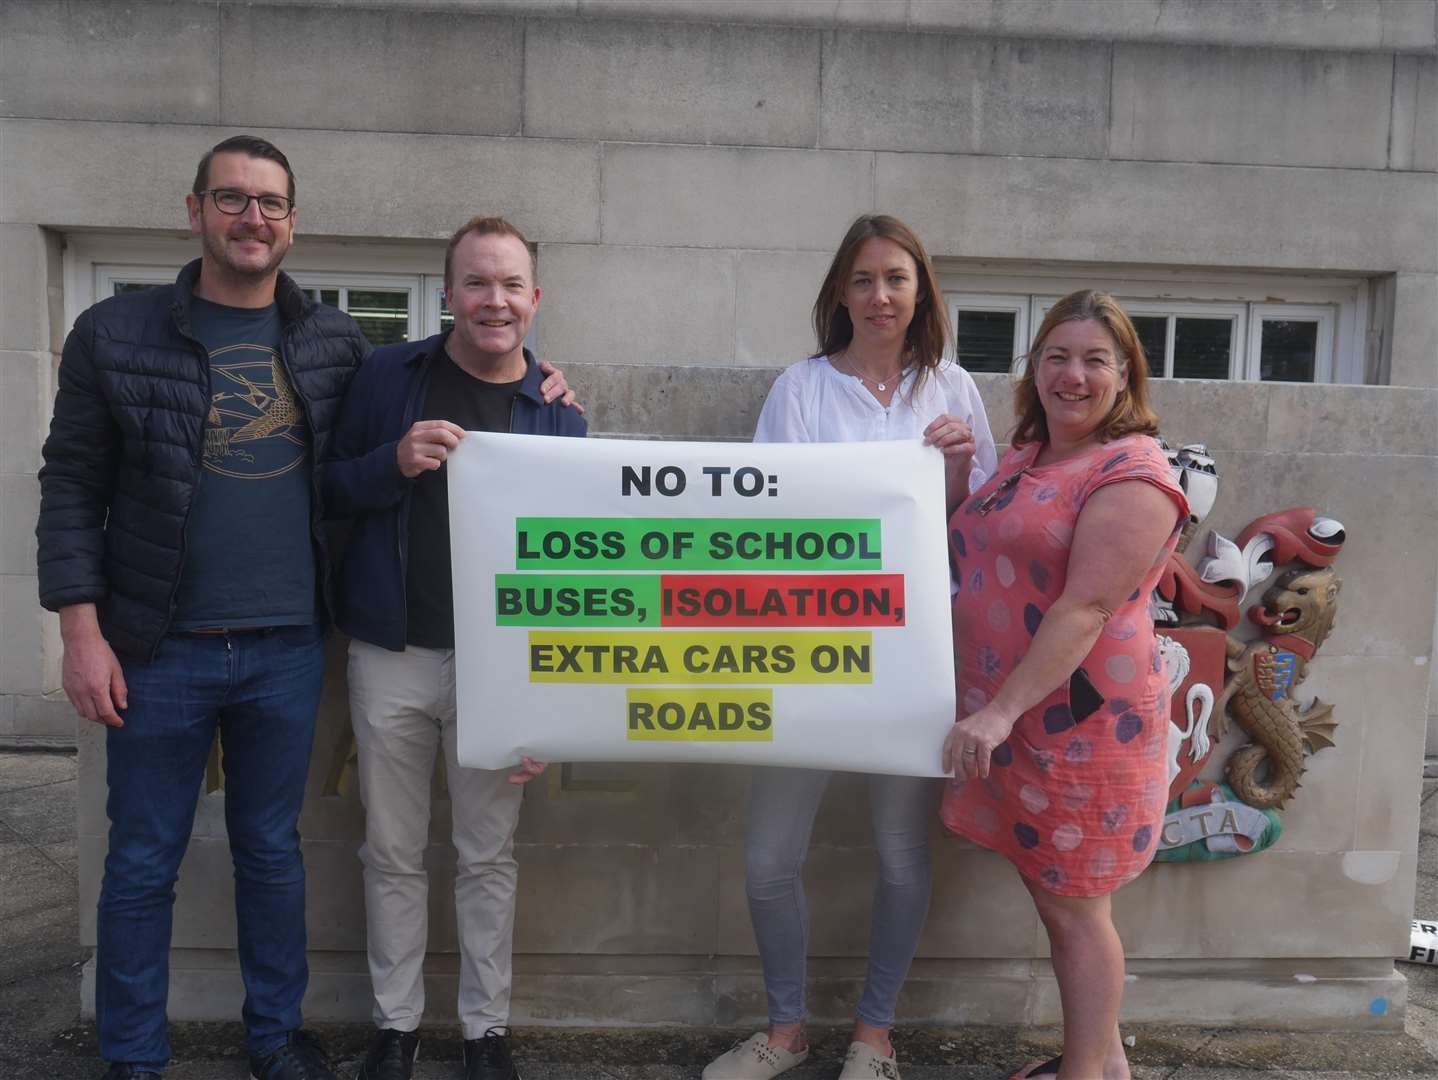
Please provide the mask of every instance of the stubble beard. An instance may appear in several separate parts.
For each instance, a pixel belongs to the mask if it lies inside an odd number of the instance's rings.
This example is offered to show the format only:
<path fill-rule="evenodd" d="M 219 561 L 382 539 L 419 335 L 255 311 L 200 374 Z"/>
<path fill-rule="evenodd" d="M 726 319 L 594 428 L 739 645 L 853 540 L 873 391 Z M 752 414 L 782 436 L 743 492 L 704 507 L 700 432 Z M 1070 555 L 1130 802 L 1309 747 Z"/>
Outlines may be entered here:
<path fill-rule="evenodd" d="M 273 275 L 278 269 L 285 253 L 284 249 L 276 251 L 273 239 L 268 241 L 269 247 L 268 256 L 261 265 L 238 263 L 232 259 L 227 248 L 228 241 L 248 238 L 225 235 L 219 239 L 207 233 L 203 236 L 203 245 L 206 253 L 217 269 L 233 280 L 247 284 L 253 284 Z M 265 242 L 262 237 L 251 235 L 255 239 Z"/>

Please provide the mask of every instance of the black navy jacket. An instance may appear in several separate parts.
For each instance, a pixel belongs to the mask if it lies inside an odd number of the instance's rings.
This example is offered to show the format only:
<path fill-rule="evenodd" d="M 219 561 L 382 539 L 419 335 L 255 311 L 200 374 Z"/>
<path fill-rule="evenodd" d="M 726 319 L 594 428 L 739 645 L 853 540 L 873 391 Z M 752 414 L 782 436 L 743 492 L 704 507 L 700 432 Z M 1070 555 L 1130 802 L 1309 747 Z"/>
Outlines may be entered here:
<path fill-rule="evenodd" d="M 397 444 L 421 416 L 433 362 L 442 350 L 448 331 L 424 340 L 381 347 L 370 356 L 349 388 L 324 472 L 325 507 L 332 517 L 354 519 L 341 567 L 336 610 L 338 627 L 350 636 L 390 650 L 401 651 L 406 647 L 408 516 L 414 480 L 405 478 L 398 467 Z M 543 378 L 533 355 L 525 349 L 526 370 L 512 406 L 509 429 L 512 433 L 584 437 L 588 426 L 577 409 L 543 401 L 539 388 Z"/>
<path fill-rule="evenodd" d="M 104 299 L 81 314 L 64 345 L 53 417 L 40 471 L 41 505 L 37 527 L 39 592 L 42 605 L 51 610 L 86 601 L 96 603 L 102 632 L 118 655 L 151 660 L 170 624 L 185 551 L 185 525 L 200 478 L 205 426 L 211 403 L 209 355 L 190 330 L 190 302 L 201 264 L 197 259 L 183 268 L 174 284 Z M 312 529 L 324 602 L 333 611 L 331 578 L 321 520 L 319 468 L 326 455 L 338 408 L 351 378 L 370 347 L 349 315 L 314 302 L 282 272 L 277 281 L 276 298 L 282 323 L 280 356 L 311 428 L 313 480 Z"/>

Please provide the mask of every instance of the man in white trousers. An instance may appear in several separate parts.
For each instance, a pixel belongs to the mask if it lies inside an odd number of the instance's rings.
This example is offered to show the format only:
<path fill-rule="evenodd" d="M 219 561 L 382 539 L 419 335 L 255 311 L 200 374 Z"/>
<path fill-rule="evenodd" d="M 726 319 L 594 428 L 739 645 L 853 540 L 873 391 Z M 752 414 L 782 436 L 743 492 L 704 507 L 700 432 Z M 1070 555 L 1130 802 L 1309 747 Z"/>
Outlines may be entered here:
<path fill-rule="evenodd" d="M 339 587 L 337 624 L 352 637 L 347 673 L 367 831 L 363 848 L 369 960 L 378 1030 L 360 1073 L 361 1080 L 408 1080 L 413 1070 L 424 1006 L 423 961 L 426 949 L 428 880 L 423 863 L 430 825 L 430 784 L 437 752 L 444 752 L 457 858 L 455 897 L 460 944 L 458 1011 L 463 1030 L 466 1080 L 518 1080 L 508 1041 L 512 940 L 517 872 L 512 843 L 524 783 L 544 767 L 527 759 L 518 771 L 469 769 L 456 761 L 455 639 L 445 459 L 469 430 L 583 437 L 587 428 L 571 393 L 550 404 L 542 396 L 540 367 L 523 344 L 540 301 L 533 258 L 524 236 L 504 219 L 480 217 L 467 222 L 452 236 L 446 256 L 445 288 L 454 328 L 426 340 L 379 348 L 356 376 L 344 403 L 325 480 L 326 504 L 334 515 L 355 519 Z"/>

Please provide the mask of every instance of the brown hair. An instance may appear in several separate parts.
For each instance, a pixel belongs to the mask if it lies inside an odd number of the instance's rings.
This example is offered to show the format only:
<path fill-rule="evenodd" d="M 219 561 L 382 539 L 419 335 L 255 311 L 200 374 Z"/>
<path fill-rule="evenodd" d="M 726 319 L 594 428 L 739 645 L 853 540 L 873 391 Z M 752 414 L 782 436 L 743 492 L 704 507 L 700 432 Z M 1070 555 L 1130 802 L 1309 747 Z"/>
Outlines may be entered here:
<path fill-rule="evenodd" d="M 914 261 L 917 275 L 918 296 L 912 320 L 906 332 L 905 366 L 914 365 L 918 370 L 916 386 L 941 363 L 946 344 L 952 337 L 946 311 L 931 260 L 914 231 L 895 217 L 880 214 L 861 216 L 853 222 L 839 246 L 822 285 L 813 309 L 813 322 L 818 348 L 813 358 L 836 355 L 848 346 L 853 336 L 853 323 L 841 300 L 844 287 L 863 243 L 872 238 L 889 239 L 903 248 Z"/>
<path fill-rule="evenodd" d="M 1130 319 L 1112 295 L 1095 290 L 1080 290 L 1063 297 L 1051 307 L 1038 329 L 1029 353 L 1024 357 L 1023 371 L 1015 391 L 1015 409 L 1017 424 L 1011 437 L 1013 445 L 1047 441 L 1049 434 L 1046 419 L 1035 384 L 1038 356 L 1048 335 L 1063 322 L 1092 320 L 1102 324 L 1116 342 L 1120 371 L 1127 370 L 1126 386 L 1120 390 L 1108 415 L 1096 430 L 1099 440 L 1104 443 L 1131 434 L 1158 435 L 1158 418 L 1147 399 L 1148 368 L 1142 345 Z"/>
<path fill-rule="evenodd" d="M 444 267 L 444 283 L 446 288 L 451 287 L 452 266 L 454 253 L 458 245 L 464 237 L 472 233 L 480 236 L 491 235 L 512 236 L 522 243 L 529 254 L 532 284 L 537 283 L 537 267 L 533 250 L 524 234 L 515 226 L 502 217 L 481 215 L 472 218 L 464 224 L 451 236 L 446 249 Z"/>

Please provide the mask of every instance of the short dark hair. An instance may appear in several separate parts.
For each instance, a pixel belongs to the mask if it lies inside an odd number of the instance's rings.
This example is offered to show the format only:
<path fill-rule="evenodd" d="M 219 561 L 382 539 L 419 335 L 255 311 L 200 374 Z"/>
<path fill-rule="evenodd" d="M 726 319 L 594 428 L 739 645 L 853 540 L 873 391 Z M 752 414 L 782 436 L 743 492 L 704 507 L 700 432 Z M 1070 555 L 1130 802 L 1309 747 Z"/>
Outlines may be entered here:
<path fill-rule="evenodd" d="M 514 237 L 524 245 L 529 255 L 531 274 L 531 285 L 537 284 L 537 267 L 533 249 L 524 234 L 515 226 L 502 217 L 481 215 L 472 218 L 463 225 L 451 236 L 446 249 L 444 267 L 444 283 L 447 289 L 451 286 L 453 257 L 457 247 L 464 237 L 471 234 L 482 235 L 498 235 Z"/>
<path fill-rule="evenodd" d="M 287 194 L 292 204 L 295 196 L 295 175 L 286 156 L 270 142 L 260 137 L 249 135 L 237 135 L 226 139 L 212 147 L 200 160 L 191 191 L 196 194 L 209 189 L 208 169 L 212 158 L 216 153 L 239 153 L 249 157 L 272 161 L 284 168 L 288 184 Z"/>

